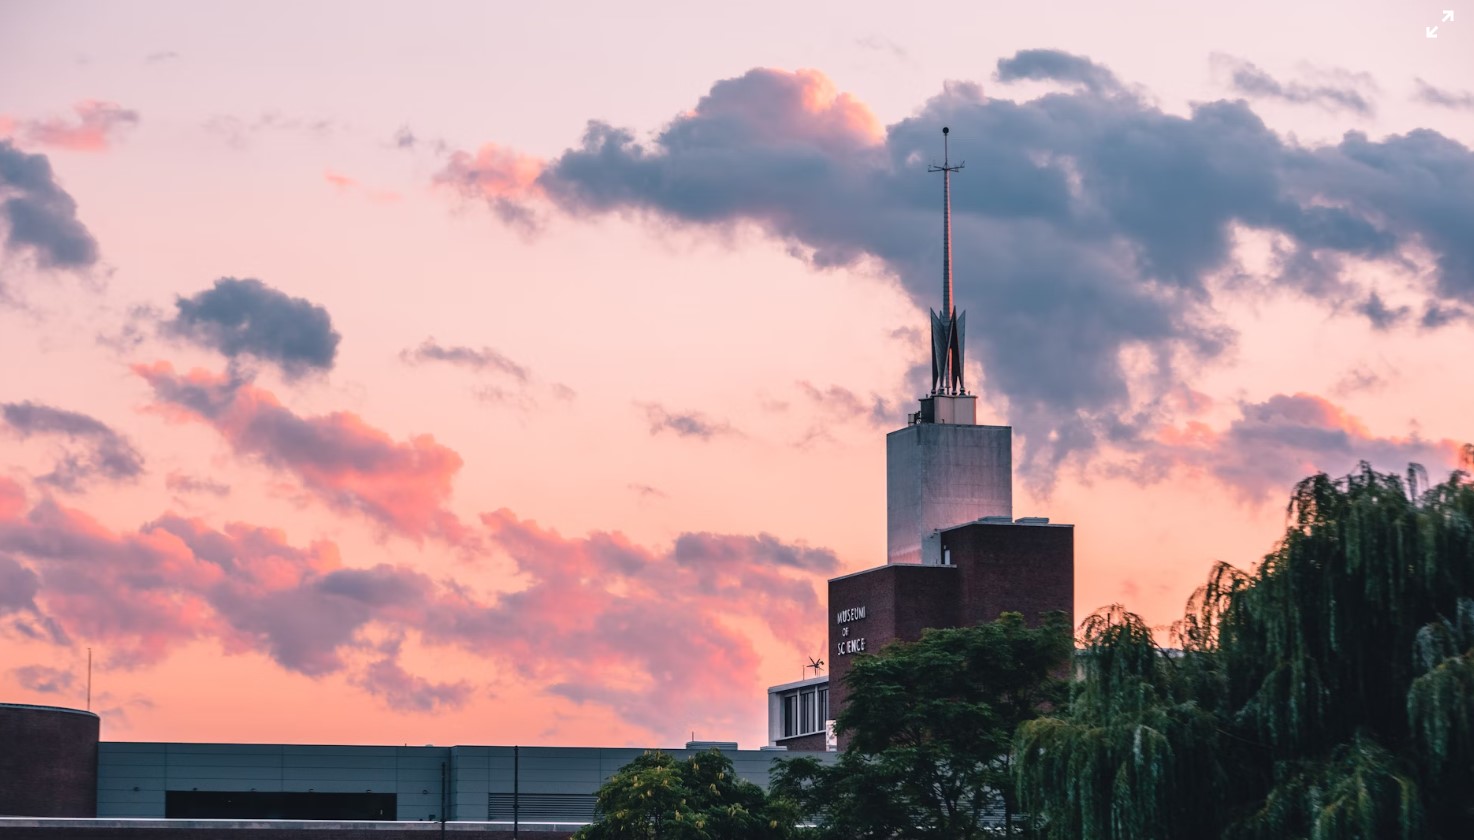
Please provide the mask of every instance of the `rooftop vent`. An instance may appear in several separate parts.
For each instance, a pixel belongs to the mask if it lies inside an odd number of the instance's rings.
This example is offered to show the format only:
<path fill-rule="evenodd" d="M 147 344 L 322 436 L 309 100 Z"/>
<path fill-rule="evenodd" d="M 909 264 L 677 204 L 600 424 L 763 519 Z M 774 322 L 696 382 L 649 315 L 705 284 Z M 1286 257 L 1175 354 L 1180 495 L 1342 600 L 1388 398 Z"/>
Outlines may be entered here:
<path fill-rule="evenodd" d="M 706 750 L 710 749 L 727 750 L 735 751 L 739 749 L 738 742 L 712 741 L 701 741 L 693 740 L 686 742 L 685 749 L 690 750 Z"/>
<path fill-rule="evenodd" d="M 1009 516 L 998 516 L 984 516 L 977 520 L 977 522 L 987 524 L 1013 524 L 1013 519 Z"/>
<path fill-rule="evenodd" d="M 1023 517 L 1016 520 L 1016 524 L 1025 525 L 1045 525 L 1049 524 L 1049 517 Z"/>

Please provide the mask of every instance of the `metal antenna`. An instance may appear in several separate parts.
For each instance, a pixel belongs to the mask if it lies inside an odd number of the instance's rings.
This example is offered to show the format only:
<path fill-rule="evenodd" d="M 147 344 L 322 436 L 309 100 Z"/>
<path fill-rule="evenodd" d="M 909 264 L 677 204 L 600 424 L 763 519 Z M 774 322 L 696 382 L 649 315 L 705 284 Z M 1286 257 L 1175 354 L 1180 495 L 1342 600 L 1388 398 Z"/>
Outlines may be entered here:
<path fill-rule="evenodd" d="M 933 373 L 933 394 L 946 394 L 957 395 L 966 393 L 962 379 L 963 365 L 963 328 L 955 309 L 953 291 L 950 207 L 950 174 L 963 170 L 965 162 L 954 165 L 950 164 L 949 147 L 949 127 L 943 127 L 944 147 L 944 161 L 942 165 L 928 165 L 928 172 L 941 172 L 944 176 L 944 235 L 943 296 L 941 313 L 932 313 Z"/>
<path fill-rule="evenodd" d="M 928 172 L 942 172 L 944 176 L 944 276 L 942 312 L 943 317 L 950 318 L 953 313 L 953 287 L 951 257 L 950 190 L 950 174 L 962 170 L 965 166 L 965 162 L 952 166 L 949 159 L 949 127 L 943 127 L 942 131 L 944 139 L 944 163 L 939 166 L 933 164 L 928 166 Z"/>

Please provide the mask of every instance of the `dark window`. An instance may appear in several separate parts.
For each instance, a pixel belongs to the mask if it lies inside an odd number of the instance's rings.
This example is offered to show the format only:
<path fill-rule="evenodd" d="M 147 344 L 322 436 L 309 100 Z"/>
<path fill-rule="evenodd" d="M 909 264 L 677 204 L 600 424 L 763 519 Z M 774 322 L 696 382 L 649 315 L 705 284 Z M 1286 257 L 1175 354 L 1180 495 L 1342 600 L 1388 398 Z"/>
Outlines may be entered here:
<path fill-rule="evenodd" d="M 393 793 L 186 791 L 166 790 L 165 817 L 172 819 L 252 819 L 393 821 L 397 819 L 397 795 Z"/>

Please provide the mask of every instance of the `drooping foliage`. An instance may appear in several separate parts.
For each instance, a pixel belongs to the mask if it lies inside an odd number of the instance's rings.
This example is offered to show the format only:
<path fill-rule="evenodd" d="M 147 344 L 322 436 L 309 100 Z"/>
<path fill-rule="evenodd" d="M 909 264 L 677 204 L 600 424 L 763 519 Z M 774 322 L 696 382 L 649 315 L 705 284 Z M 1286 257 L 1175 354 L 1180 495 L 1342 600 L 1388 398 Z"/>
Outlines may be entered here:
<path fill-rule="evenodd" d="M 1083 677 L 1067 710 L 1023 725 L 1018 742 L 1021 790 L 1042 836 L 1112 838 L 1457 838 L 1474 836 L 1474 614 L 1474 487 L 1458 472 L 1444 483 L 1421 490 L 1416 469 L 1406 477 L 1377 473 L 1366 466 L 1339 481 L 1320 474 L 1299 483 L 1291 499 L 1286 536 L 1250 575 L 1221 565 L 1189 602 L 1186 616 L 1173 628 L 1179 651 L 1160 651 L 1138 618 L 1115 607 L 1097 614 L 1083 624 Z"/>
<path fill-rule="evenodd" d="M 796 816 L 778 803 L 770 803 L 762 788 L 738 778 L 730 760 L 713 748 L 681 762 L 665 752 L 653 751 L 642 754 L 612 776 L 596 793 L 596 822 L 577 831 L 576 840 L 775 840 L 790 837 Z"/>
<path fill-rule="evenodd" d="M 918 642 L 890 644 L 878 654 L 857 657 L 845 681 L 850 695 L 835 726 L 846 748 L 835 765 L 827 766 L 808 758 L 785 762 L 774 774 L 772 792 L 815 820 L 807 835 L 817 838 L 940 838 L 959 840 L 985 836 L 989 825 L 1008 826 L 1008 814 L 1018 812 L 1010 755 L 1016 726 L 1063 698 L 1072 642 L 1067 618 L 1061 613 L 1048 614 L 1040 627 L 1029 627 L 1019 613 L 1005 613 L 996 621 L 973 627 L 928 630 Z"/>

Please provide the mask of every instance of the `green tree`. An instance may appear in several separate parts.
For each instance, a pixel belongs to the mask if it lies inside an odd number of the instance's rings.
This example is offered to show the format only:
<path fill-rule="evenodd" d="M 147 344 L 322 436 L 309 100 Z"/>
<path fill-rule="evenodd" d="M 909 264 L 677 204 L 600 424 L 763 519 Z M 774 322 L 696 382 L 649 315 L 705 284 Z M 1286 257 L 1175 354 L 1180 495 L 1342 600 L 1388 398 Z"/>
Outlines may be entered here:
<path fill-rule="evenodd" d="M 1067 616 L 1054 612 L 1040 628 L 1029 628 L 1019 613 L 1005 613 L 996 621 L 972 627 L 929 630 L 916 642 L 890 644 L 877 654 L 857 657 L 845 683 L 850 695 L 835 727 L 849 743 L 835 764 L 826 766 L 809 757 L 786 761 L 775 771 L 772 791 L 817 823 L 810 833 L 817 838 L 941 838 L 963 840 L 985 836 L 984 815 L 1011 815 L 1016 805 L 1010 752 L 1015 729 L 1045 706 L 1063 699 L 1073 643 Z"/>
<path fill-rule="evenodd" d="M 731 761 L 714 748 L 680 762 L 665 752 L 651 751 L 641 755 L 613 775 L 596 793 L 596 822 L 576 832 L 577 840 L 781 840 L 790 836 L 795 814 L 769 801 L 761 788 L 737 777 Z"/>
<path fill-rule="evenodd" d="M 1221 565 L 1192 599 L 1174 634 L 1181 651 L 1165 656 L 1139 618 L 1116 608 L 1097 613 L 1083 625 L 1085 676 L 1067 709 L 1021 727 L 1018 766 L 1024 802 L 1048 838 L 1143 838 L 1465 838 L 1474 832 L 1474 594 L 1474 487 L 1458 472 L 1444 483 L 1419 492 L 1416 468 L 1404 477 L 1377 473 L 1366 467 L 1339 481 L 1320 474 L 1299 483 L 1291 499 L 1286 536 L 1251 574 Z"/>

